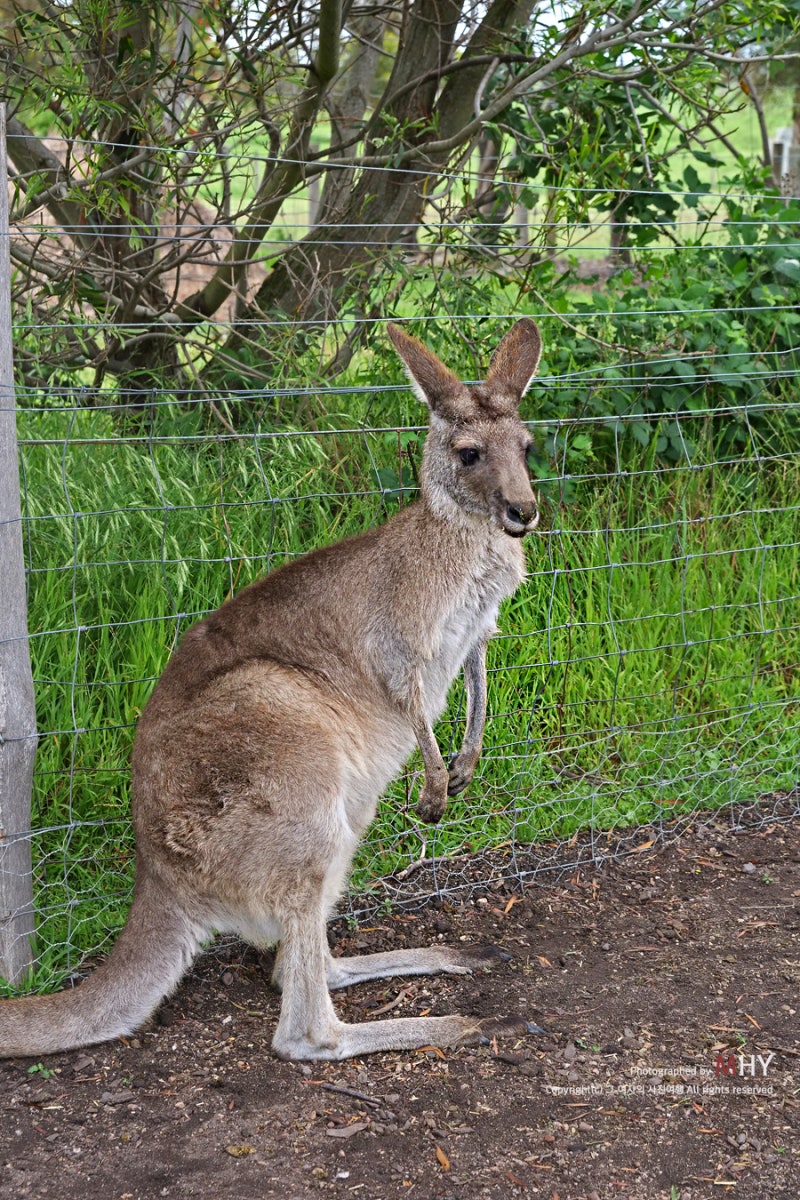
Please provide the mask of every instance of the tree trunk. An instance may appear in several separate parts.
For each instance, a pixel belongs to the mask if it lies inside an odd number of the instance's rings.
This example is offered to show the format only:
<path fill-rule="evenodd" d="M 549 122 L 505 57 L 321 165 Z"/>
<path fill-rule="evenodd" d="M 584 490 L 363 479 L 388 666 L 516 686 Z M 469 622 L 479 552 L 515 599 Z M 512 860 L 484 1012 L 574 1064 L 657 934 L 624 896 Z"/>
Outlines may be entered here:
<path fill-rule="evenodd" d="M 337 314 L 343 287 L 357 287 L 356 278 L 367 280 L 372 264 L 385 260 L 386 248 L 399 240 L 422 219 L 431 174 L 446 167 L 450 150 L 429 151 L 426 145 L 456 138 L 474 117 L 475 98 L 488 67 L 485 62 L 470 67 L 468 59 L 495 50 L 500 51 L 511 30 L 526 22 L 535 0 L 495 0 L 474 33 L 462 57 L 463 66 L 442 84 L 441 72 L 451 60 L 453 42 L 463 6 L 455 0 L 416 0 L 408 13 L 394 65 L 378 115 L 366 136 L 367 147 L 390 137 L 398 138 L 398 150 L 412 148 L 417 152 L 401 171 L 362 169 L 346 195 L 340 184 L 336 188 L 338 207 L 327 211 L 332 224 L 318 226 L 284 255 L 261 286 L 252 305 L 252 315 L 264 318 L 279 312 L 297 321 L 332 320 Z M 240 332 L 257 339 L 256 328 L 244 328 Z"/>
<path fill-rule="evenodd" d="M 331 162 L 347 158 L 369 105 L 381 56 L 381 50 L 385 29 L 385 21 L 382 12 L 355 15 L 346 25 L 355 40 L 355 47 L 347 63 L 331 89 L 326 104 L 331 123 L 331 147 L 328 157 Z M 345 207 L 351 184 L 348 171 L 334 168 L 326 176 L 320 204 L 315 216 L 315 223 L 327 224 L 336 220 L 336 214 Z"/>

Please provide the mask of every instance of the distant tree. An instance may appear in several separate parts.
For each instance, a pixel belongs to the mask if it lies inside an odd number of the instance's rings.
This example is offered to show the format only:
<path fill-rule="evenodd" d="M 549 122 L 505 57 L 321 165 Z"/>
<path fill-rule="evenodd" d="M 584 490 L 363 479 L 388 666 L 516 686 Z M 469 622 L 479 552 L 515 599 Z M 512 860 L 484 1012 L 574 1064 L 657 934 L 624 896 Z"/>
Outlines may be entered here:
<path fill-rule="evenodd" d="M 753 70 L 747 72 L 743 83 L 750 99 L 756 109 L 760 125 L 762 142 L 762 155 L 764 163 L 772 167 L 775 183 L 797 196 L 800 186 L 800 120 L 800 29 L 797 22 L 800 17 L 800 0 L 785 0 L 768 29 L 763 43 L 758 47 L 759 53 Z M 775 87 L 789 90 L 791 97 L 789 108 L 796 165 L 789 180 L 778 179 L 779 169 L 772 161 L 772 136 L 776 131 L 768 128 L 761 100 L 762 95 L 766 98 Z"/>
<path fill-rule="evenodd" d="M 465 223 L 507 216 L 513 207 L 495 186 L 497 171 L 506 164 L 523 184 L 537 167 L 577 162 L 575 138 L 587 145 L 582 169 L 599 195 L 624 198 L 626 219 L 636 215 L 631 193 L 655 174 L 670 131 L 701 149 L 742 70 L 742 55 L 764 42 L 765 6 L 697 0 L 676 4 L 643 0 L 568 0 L 553 11 L 530 0 L 285 0 L 275 4 L 192 1 L 4 0 L 0 7 L 0 76 L 9 111 L 9 152 L 15 184 L 12 249 L 21 326 L 17 363 L 34 384 L 93 369 L 95 382 L 109 376 L 134 394 L 164 383 L 190 388 L 229 360 L 243 373 L 266 359 L 279 372 L 288 321 L 330 330 L 344 311 L 367 311 L 389 246 L 412 243 L 430 211 Z M 614 155 L 604 155 L 601 114 L 614 121 Z M 462 171 L 481 156 L 486 176 L 477 184 Z M 352 339 L 327 364 L 333 370 L 350 357 Z M 296 237 L 290 225 L 313 210 L 311 224 Z M 392 297 L 403 287 L 403 274 L 394 274 Z"/>

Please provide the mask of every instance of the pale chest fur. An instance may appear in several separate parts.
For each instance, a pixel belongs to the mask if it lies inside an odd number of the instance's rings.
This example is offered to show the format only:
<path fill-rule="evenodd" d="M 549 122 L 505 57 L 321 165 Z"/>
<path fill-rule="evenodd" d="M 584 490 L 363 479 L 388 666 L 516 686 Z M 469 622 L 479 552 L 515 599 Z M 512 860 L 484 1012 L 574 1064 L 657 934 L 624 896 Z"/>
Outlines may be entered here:
<path fill-rule="evenodd" d="M 430 653 L 423 658 L 419 667 L 428 718 L 433 722 L 440 716 L 446 702 L 448 691 L 471 649 L 484 641 L 495 632 L 499 608 L 503 600 L 514 593 L 524 577 L 524 557 L 519 543 L 505 537 L 502 542 L 493 541 L 465 575 L 460 589 L 450 596 L 450 603 L 437 614 L 438 620 L 432 620 L 429 630 Z M 435 611 L 431 605 L 430 615 L 432 619 Z"/>

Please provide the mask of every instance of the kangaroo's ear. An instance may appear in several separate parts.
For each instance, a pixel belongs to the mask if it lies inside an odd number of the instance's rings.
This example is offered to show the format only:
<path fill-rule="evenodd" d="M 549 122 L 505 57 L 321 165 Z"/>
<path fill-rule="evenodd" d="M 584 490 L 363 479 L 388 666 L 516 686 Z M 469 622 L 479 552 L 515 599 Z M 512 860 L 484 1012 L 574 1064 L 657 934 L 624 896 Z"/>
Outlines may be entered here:
<path fill-rule="evenodd" d="M 508 393 L 519 403 L 536 373 L 542 350 L 541 337 L 536 323 L 529 318 L 523 318 L 516 322 L 497 347 L 491 359 L 486 380 L 486 388 Z"/>
<path fill-rule="evenodd" d="M 391 341 L 403 361 L 413 387 L 419 399 L 431 409 L 449 413 L 459 408 L 459 400 L 466 390 L 456 375 L 440 361 L 438 357 L 420 342 L 394 323 L 388 323 L 387 330 Z"/>

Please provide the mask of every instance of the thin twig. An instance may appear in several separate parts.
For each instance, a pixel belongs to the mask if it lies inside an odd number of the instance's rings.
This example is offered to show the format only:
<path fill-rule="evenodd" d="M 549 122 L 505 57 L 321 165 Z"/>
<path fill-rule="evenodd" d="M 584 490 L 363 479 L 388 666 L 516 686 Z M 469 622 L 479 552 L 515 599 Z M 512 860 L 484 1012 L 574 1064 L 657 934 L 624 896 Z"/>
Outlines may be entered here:
<path fill-rule="evenodd" d="M 324 1090 L 334 1093 L 344 1095 L 362 1101 L 362 1102 L 379 1108 L 383 1102 L 383 1098 L 376 1098 L 342 1085 L 337 1085 L 326 1082 L 314 1081 L 309 1081 L 310 1085 L 320 1087 Z"/>
<path fill-rule="evenodd" d="M 740 85 L 742 89 L 752 102 L 756 112 L 761 136 L 763 164 L 769 170 L 772 183 L 775 187 L 779 186 L 779 181 L 775 175 L 772 158 L 771 145 L 762 103 L 756 90 L 745 69 L 740 80 Z"/>
<path fill-rule="evenodd" d="M 653 175 L 649 156 L 644 135 L 632 97 L 630 83 L 626 82 L 625 87 L 626 95 L 631 112 L 641 143 L 647 177 L 652 186 L 653 183 Z"/>

